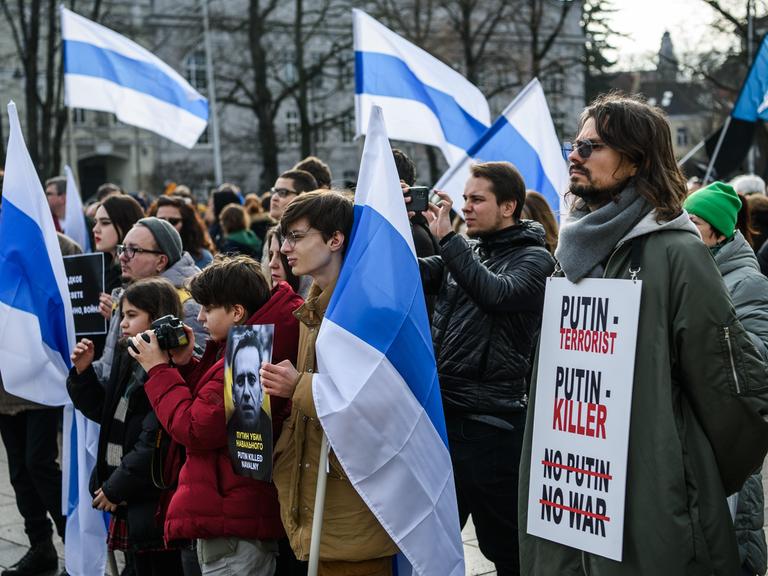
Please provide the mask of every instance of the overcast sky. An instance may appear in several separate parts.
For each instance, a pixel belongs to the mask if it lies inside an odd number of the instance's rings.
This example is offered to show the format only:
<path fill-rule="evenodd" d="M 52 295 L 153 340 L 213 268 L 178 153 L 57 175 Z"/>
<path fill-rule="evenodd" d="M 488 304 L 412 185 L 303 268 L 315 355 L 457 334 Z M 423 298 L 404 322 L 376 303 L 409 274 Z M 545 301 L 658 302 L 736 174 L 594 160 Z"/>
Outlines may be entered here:
<path fill-rule="evenodd" d="M 620 67 L 625 69 L 648 60 L 648 55 L 658 53 L 662 35 L 666 29 L 670 32 L 677 56 L 701 48 L 703 43 L 707 41 L 707 25 L 714 20 L 714 12 L 701 0 L 614 0 L 613 4 L 618 10 L 613 16 L 613 28 L 628 35 L 626 38 L 615 38 L 614 43 L 618 49 Z"/>

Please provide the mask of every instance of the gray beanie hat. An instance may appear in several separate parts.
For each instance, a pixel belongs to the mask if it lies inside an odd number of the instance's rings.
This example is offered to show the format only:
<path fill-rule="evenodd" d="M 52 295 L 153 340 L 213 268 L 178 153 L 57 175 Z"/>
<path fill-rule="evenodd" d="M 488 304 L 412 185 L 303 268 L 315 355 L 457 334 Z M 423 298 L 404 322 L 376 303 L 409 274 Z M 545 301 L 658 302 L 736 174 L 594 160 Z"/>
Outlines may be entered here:
<path fill-rule="evenodd" d="M 135 224 L 145 226 L 151 232 L 160 250 L 168 257 L 168 266 L 169 268 L 181 259 L 183 252 L 183 247 L 181 238 L 177 230 L 168 222 L 155 217 L 147 217 L 140 220 Z"/>

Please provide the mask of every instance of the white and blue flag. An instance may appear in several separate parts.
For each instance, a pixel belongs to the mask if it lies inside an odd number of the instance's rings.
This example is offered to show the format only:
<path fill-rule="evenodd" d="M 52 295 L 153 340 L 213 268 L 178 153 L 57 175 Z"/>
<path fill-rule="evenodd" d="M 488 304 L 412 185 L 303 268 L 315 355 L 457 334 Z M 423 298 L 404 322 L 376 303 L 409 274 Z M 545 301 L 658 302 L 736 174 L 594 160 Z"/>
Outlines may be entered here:
<path fill-rule="evenodd" d="M 63 427 L 62 480 L 62 500 L 63 512 L 67 518 L 65 540 L 65 566 L 67 574 L 74 576 L 104 576 L 107 558 L 107 531 L 110 515 L 92 508 L 92 496 L 89 490 L 91 472 L 96 464 L 100 427 L 98 423 L 89 420 L 70 404 L 64 407 Z"/>
<path fill-rule="evenodd" d="M 63 468 L 63 512 L 67 517 L 65 556 L 67 572 L 73 576 L 103 576 L 106 560 L 106 528 L 103 514 L 92 508 L 88 482 L 95 459 L 99 425 L 87 421 L 79 412 L 75 412 L 81 434 L 74 424 L 73 412 L 66 388 L 66 379 L 71 365 L 70 354 L 75 344 L 74 324 L 62 255 L 47 200 L 24 141 L 15 104 L 8 104 L 9 132 L 0 217 L 0 362 L 5 390 L 13 394 L 43 404 L 55 406 L 65 405 Z"/>
<path fill-rule="evenodd" d="M 70 167 L 66 164 L 65 168 L 67 197 L 65 207 L 65 219 L 64 234 L 79 244 L 84 253 L 91 253 L 90 236 L 86 222 L 82 201 L 73 173 Z"/>
<path fill-rule="evenodd" d="M 527 188 L 542 193 L 556 215 L 563 210 L 563 195 L 567 189 L 569 180 L 567 168 L 542 87 L 535 78 L 521 92 L 487 131 L 467 151 L 462 159 L 450 167 L 434 188 L 448 192 L 457 207 L 463 205 L 462 196 L 465 184 L 470 175 L 470 165 L 476 162 L 509 161 L 519 170 Z"/>
<path fill-rule="evenodd" d="M 464 576 L 464 563 L 456 496 L 435 360 L 417 258 L 381 108 L 375 107 L 371 112 L 355 198 L 355 220 L 345 259 L 316 342 L 319 373 L 313 380 L 313 395 L 318 414 L 330 444 L 358 493 L 396 544 L 415 573 L 421 576 Z"/>
<path fill-rule="evenodd" d="M 40 181 L 24 141 L 15 104 L 8 103 L 9 135 L 3 184 L 2 209 L 0 213 L 0 363 L 4 386 L 9 393 L 46 405 L 60 406 L 69 402 L 65 384 L 71 363 L 70 356 L 75 344 L 75 331 L 67 280 L 60 248 L 49 206 Z"/>
<path fill-rule="evenodd" d="M 480 90 L 460 74 L 433 56 L 393 32 L 359 9 L 353 9 L 353 22 L 355 58 L 355 102 L 357 135 L 365 134 L 372 104 L 380 106 L 384 112 L 388 136 L 393 139 L 432 145 L 440 148 L 449 165 L 460 159 L 485 131 L 490 124 L 489 105 Z"/>
<path fill-rule="evenodd" d="M 188 148 L 192 148 L 207 126 L 209 111 L 207 100 L 173 69 L 147 50 L 122 35 L 62 7 L 61 18 L 64 64 L 65 100 L 68 107 L 91 109 L 114 113 L 121 122 L 152 131 Z"/>

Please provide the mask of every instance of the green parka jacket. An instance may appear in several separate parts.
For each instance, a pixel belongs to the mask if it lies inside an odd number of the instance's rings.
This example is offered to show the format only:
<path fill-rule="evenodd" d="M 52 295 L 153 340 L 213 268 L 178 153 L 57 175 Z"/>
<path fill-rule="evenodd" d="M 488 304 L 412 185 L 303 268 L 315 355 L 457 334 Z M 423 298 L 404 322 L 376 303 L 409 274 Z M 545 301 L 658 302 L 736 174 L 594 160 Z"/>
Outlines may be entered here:
<path fill-rule="evenodd" d="M 768 448 L 768 372 L 755 348 L 736 317 L 728 293 L 709 251 L 692 228 L 686 213 L 669 223 L 656 224 L 651 213 L 622 241 L 606 263 L 606 278 L 630 278 L 630 240 L 642 241 L 641 271 L 642 290 L 630 425 L 622 563 L 526 534 L 533 417 L 536 398 L 536 375 L 533 379 L 520 470 L 519 520 L 521 575 L 530 576 L 731 576 L 738 573 L 739 557 L 726 497 L 739 489 L 750 473 L 760 466 Z"/>

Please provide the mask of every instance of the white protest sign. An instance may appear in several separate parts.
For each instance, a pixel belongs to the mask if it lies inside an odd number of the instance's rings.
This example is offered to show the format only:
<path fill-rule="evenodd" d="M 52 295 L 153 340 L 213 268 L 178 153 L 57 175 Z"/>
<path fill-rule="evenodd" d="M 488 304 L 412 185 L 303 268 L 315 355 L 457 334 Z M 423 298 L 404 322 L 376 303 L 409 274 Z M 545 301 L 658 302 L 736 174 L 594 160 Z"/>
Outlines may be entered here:
<path fill-rule="evenodd" d="M 641 288 L 641 281 L 601 279 L 584 279 L 576 285 L 564 278 L 550 278 L 547 283 L 542 325 L 535 402 L 528 508 L 528 533 L 552 541 L 619 561 L 622 557 L 623 532 L 629 428 Z"/>

